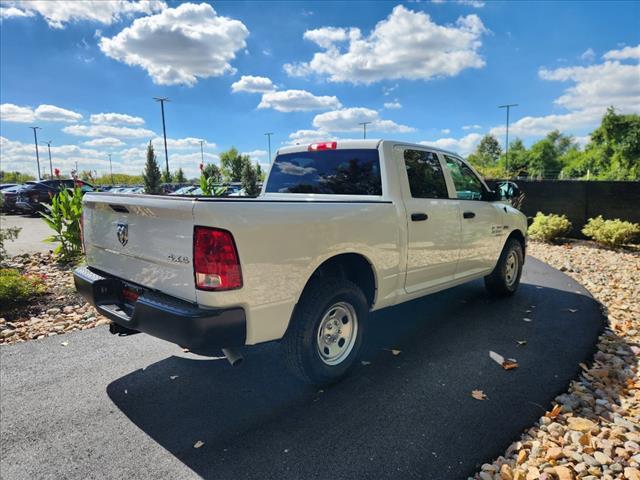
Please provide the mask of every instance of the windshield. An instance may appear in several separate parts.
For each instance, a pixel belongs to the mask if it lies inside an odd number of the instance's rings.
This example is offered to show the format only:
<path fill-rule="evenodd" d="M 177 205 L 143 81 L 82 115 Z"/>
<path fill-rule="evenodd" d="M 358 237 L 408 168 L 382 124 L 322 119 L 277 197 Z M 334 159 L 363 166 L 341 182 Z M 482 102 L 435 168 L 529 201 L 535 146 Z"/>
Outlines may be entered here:
<path fill-rule="evenodd" d="M 358 195 L 382 195 L 380 168 L 378 151 L 374 149 L 343 149 L 306 152 L 301 152 L 279 155 L 275 160 L 270 173 L 266 189 L 267 193 L 304 193 Z"/>

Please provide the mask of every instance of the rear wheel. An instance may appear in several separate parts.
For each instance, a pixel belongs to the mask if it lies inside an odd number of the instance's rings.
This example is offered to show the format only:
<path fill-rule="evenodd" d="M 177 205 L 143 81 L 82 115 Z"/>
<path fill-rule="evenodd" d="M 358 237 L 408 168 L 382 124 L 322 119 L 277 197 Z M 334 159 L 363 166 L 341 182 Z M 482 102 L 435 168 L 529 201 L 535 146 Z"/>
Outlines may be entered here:
<path fill-rule="evenodd" d="M 507 239 L 507 241 L 496 266 L 492 273 L 484 278 L 486 287 L 489 293 L 498 296 L 508 296 L 513 295 L 519 286 L 524 260 L 522 245 L 514 238 Z"/>
<path fill-rule="evenodd" d="M 282 342 L 288 365 L 294 374 L 306 382 L 319 385 L 332 383 L 342 378 L 356 362 L 361 347 L 365 324 L 369 309 L 365 296 L 357 286 L 348 280 L 337 279 L 318 279 L 306 290 L 296 308 L 289 328 Z"/>

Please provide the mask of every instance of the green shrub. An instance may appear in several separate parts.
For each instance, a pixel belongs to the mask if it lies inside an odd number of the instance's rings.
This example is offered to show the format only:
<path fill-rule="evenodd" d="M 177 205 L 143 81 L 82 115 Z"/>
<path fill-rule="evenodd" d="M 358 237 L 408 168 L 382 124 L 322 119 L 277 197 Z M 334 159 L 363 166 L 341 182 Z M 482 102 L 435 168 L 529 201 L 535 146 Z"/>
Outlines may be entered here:
<path fill-rule="evenodd" d="M 0 270 L 0 311 L 5 311 L 17 304 L 27 301 L 36 295 L 44 293 L 45 287 L 42 279 L 35 276 L 22 275 L 17 269 L 8 269 L 4 268 Z"/>
<path fill-rule="evenodd" d="M 61 262 L 69 262 L 78 258 L 82 253 L 81 230 L 80 222 L 82 215 L 82 192 L 80 188 L 76 188 L 72 191 L 68 190 L 63 190 L 53 197 L 51 206 L 47 206 L 48 213 L 42 214 L 44 220 L 55 233 L 45 240 L 49 242 L 58 242 L 61 244 L 53 251 Z"/>
<path fill-rule="evenodd" d="M 618 247 L 633 242 L 640 234 L 640 224 L 636 224 L 618 219 L 612 220 L 604 220 L 602 215 L 594 218 L 590 218 L 588 222 L 582 230 L 583 234 L 599 243 L 613 247 Z"/>
<path fill-rule="evenodd" d="M 552 242 L 559 238 L 564 236 L 571 230 L 572 226 L 571 222 L 567 219 L 565 215 L 560 215 L 552 214 L 546 215 L 538 211 L 531 225 L 528 230 L 528 234 L 531 239 L 546 242 Z"/>
<path fill-rule="evenodd" d="M 4 243 L 7 241 L 12 241 L 16 240 L 21 229 L 22 228 L 16 227 L 12 227 L 4 229 L 0 228 L 0 262 L 6 258 L 7 254 Z"/>

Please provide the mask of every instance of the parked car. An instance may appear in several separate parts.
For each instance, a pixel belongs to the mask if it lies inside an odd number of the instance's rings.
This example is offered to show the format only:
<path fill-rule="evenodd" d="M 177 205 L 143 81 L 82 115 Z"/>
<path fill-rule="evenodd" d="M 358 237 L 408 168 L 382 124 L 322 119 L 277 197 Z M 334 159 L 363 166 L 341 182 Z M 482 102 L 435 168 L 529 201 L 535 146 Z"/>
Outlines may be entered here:
<path fill-rule="evenodd" d="M 24 185 L 14 185 L 14 186 L 6 188 L 0 191 L 0 195 L 2 196 L 2 202 L 0 210 L 5 213 L 14 213 L 17 211 L 16 206 L 18 191 L 24 187 Z"/>
<path fill-rule="evenodd" d="M 19 190 L 16 202 L 16 206 L 17 210 L 23 213 L 35 213 L 44 210 L 43 204 L 50 204 L 52 198 L 63 189 L 71 189 L 77 186 L 85 193 L 93 190 L 93 186 L 81 180 L 65 179 L 53 179 L 34 182 L 27 182 L 24 188 Z"/>
<path fill-rule="evenodd" d="M 368 313 L 483 277 L 490 295 L 511 296 L 518 287 L 525 257 L 527 217 L 503 201 L 458 154 L 439 149 L 393 141 L 359 140 L 286 147 L 278 151 L 262 193 L 258 198 L 227 198 L 164 196 L 121 196 L 92 192 L 84 198 L 84 241 L 88 266 L 74 271 L 76 288 L 104 315 L 113 320 L 112 333 L 144 332 L 209 356 L 219 347 L 233 364 L 241 357 L 236 348 L 277 340 L 281 341 L 288 365 L 302 379 L 320 385 L 338 380 L 356 363 L 366 333 Z"/>
<path fill-rule="evenodd" d="M 191 192 L 200 187 L 198 187 L 194 185 L 187 185 L 187 186 L 180 188 L 173 192 L 169 193 L 169 195 L 187 195 Z"/>
<path fill-rule="evenodd" d="M 7 183 L 3 184 L 0 184 L 0 191 L 4 190 L 8 188 L 17 186 L 17 184 L 13 183 Z"/>

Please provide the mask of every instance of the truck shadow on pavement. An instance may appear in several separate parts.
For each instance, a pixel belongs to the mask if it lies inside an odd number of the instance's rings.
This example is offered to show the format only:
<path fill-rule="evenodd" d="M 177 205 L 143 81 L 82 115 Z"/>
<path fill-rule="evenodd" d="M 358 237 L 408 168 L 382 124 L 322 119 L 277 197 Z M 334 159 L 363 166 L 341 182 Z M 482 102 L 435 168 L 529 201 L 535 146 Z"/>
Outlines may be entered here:
<path fill-rule="evenodd" d="M 474 282 L 373 314 L 370 319 L 367 343 L 361 365 L 344 381 L 322 391 L 302 384 L 288 374 L 276 343 L 262 345 L 247 351 L 244 364 L 234 370 L 224 359 L 214 360 L 188 355 L 170 357 L 114 381 L 106 388 L 111 401 L 137 426 L 196 473 L 205 478 L 462 478 L 472 473 L 481 463 L 499 454 L 550 406 L 550 402 L 579 372 L 578 363 L 589 360 L 604 322 L 599 305 L 584 289 L 568 277 L 535 260 L 529 258 L 522 286 L 514 297 L 500 300 L 488 298 L 481 282 Z M 518 361 L 519 369 L 505 371 L 488 356 L 490 350 Z M 489 398 L 481 402 L 471 397 L 471 390 L 482 390 Z M 516 340 L 526 340 L 524 347 Z"/>

